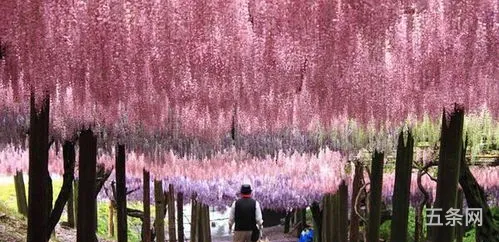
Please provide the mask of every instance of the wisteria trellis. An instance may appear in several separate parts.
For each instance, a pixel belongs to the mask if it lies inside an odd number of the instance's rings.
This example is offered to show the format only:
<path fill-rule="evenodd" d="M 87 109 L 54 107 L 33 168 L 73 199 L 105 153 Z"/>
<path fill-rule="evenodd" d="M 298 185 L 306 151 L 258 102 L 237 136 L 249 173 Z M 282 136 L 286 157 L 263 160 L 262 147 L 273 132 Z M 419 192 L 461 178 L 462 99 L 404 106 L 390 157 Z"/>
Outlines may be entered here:
<path fill-rule="evenodd" d="M 385 131 L 384 141 L 377 136 L 366 139 L 387 148 L 394 139 L 393 127 L 399 127 L 407 117 L 428 114 L 434 118 L 439 116 L 442 108 L 456 102 L 464 105 L 471 112 L 486 107 L 497 121 L 499 114 L 499 86 L 497 66 L 498 24 L 498 2 L 490 0 L 469 0 L 456 3 L 450 0 L 282 1 L 249 0 L 177 1 L 139 1 L 91 0 L 87 1 L 3 0 L 0 4 L 0 44 L 6 48 L 6 55 L 0 62 L 0 143 L 4 153 L 24 145 L 28 98 L 31 91 L 40 96 L 49 93 L 51 101 L 51 134 L 60 141 L 73 136 L 82 126 L 91 125 L 100 133 L 101 149 L 109 151 L 116 140 L 126 140 L 131 150 L 149 154 L 144 161 L 128 161 L 129 167 L 158 169 L 154 165 L 166 166 L 169 150 L 190 150 L 181 154 L 195 153 L 215 155 L 228 147 L 224 143 L 234 123 L 238 134 L 233 144 L 261 157 L 289 147 L 315 153 L 325 147 L 346 151 L 355 150 L 361 142 L 352 141 L 350 120 L 356 120 L 362 128 L 371 125 Z M 318 130 L 339 130 L 335 140 L 309 138 Z M 3 161 L 0 166 L 12 168 L 12 163 Z M 177 170 L 162 169 L 158 175 Z"/>

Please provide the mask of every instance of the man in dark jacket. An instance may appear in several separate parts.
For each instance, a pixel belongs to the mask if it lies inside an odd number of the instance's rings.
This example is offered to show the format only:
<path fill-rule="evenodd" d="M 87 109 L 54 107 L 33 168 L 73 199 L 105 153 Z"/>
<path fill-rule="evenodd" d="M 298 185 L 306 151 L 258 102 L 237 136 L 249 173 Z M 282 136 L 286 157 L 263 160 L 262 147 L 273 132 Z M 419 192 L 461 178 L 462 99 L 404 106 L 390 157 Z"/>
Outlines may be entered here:
<path fill-rule="evenodd" d="M 231 207 L 230 211 L 229 224 L 229 230 L 232 230 L 232 225 L 235 224 L 234 230 L 233 241 L 236 242 L 252 242 L 251 237 L 253 230 L 257 228 L 262 229 L 263 224 L 262 213 L 261 208 L 259 202 L 252 198 L 252 190 L 250 185 L 245 184 L 241 186 L 241 198 L 234 202 Z"/>

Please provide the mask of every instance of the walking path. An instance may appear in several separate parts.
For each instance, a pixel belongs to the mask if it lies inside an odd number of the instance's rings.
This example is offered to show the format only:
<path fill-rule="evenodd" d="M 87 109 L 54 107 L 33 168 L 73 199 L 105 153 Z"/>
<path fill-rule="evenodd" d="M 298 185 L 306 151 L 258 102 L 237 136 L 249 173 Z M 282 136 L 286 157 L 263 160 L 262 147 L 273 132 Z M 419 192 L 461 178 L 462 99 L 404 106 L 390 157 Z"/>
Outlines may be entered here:
<path fill-rule="evenodd" d="M 284 234 L 283 231 L 284 230 L 282 226 L 273 226 L 275 227 L 264 228 L 263 231 L 263 238 L 264 238 L 263 242 L 296 242 L 299 240 L 298 239 L 288 234 Z M 229 236 L 217 237 L 213 237 L 213 242 L 232 242 L 232 237 L 230 234 Z"/>

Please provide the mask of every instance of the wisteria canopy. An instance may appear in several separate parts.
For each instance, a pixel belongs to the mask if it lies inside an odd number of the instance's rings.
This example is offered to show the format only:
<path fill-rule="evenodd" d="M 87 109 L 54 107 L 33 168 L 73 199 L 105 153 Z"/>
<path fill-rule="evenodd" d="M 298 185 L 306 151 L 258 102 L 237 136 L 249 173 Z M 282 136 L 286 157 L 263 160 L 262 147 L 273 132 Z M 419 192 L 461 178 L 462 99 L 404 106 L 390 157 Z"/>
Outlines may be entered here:
<path fill-rule="evenodd" d="M 8 173 L 27 168 L 23 162 L 16 163 L 15 159 L 26 157 L 25 142 L 29 118 L 29 99 L 32 92 L 38 101 L 50 98 L 50 133 L 57 145 L 73 137 L 84 127 L 90 127 L 98 134 L 100 158 L 111 160 L 114 145 L 119 142 L 127 145 L 127 168 L 135 174 L 143 168 L 150 169 L 154 176 L 187 189 L 209 189 L 211 182 L 224 189 L 247 178 L 254 184 L 259 178 L 262 197 L 279 197 L 296 205 L 327 192 L 334 191 L 340 180 L 347 179 L 342 169 L 351 154 L 366 146 L 391 147 L 401 127 L 427 116 L 434 120 L 440 117 L 443 109 L 457 103 L 463 105 L 469 114 L 487 110 L 493 121 L 492 133 L 497 135 L 499 111 L 498 32 L 499 2 L 491 0 L 405 0 L 401 1 L 367 0 L 344 1 L 338 0 L 287 1 L 242 0 L 180 1 L 59 0 L 1 0 L 0 5 L 0 149 L 0 173 Z M 314 176 L 299 175 L 310 170 L 315 172 Z M 288 207 L 293 204 L 272 203 L 279 207 Z M 57 147 L 51 151 L 56 158 Z M 52 172 L 61 173 L 60 166 Z"/>

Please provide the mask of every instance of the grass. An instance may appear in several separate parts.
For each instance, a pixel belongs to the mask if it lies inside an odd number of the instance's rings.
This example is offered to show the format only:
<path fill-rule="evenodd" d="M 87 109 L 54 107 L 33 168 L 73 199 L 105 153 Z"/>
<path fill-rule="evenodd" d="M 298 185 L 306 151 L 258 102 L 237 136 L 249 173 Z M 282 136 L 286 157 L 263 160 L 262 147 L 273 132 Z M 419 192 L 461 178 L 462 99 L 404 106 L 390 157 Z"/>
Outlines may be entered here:
<path fill-rule="evenodd" d="M 17 212 L 17 206 L 16 195 L 13 176 L 12 181 L 8 183 L 8 181 L 0 183 L 0 213 L 4 213 L 11 217 L 17 218 L 21 220 L 25 220 L 25 218 Z M 110 238 L 108 229 L 109 215 L 109 201 L 97 201 L 98 216 L 98 224 L 97 233 L 100 238 L 104 238 L 110 240 L 115 240 L 117 231 L 116 224 L 116 217 L 114 221 L 115 227 L 115 236 Z M 142 224 L 140 219 L 128 217 L 128 241 L 133 242 L 141 240 L 141 228 Z M 62 179 L 58 178 L 52 178 L 53 192 L 53 202 L 56 200 L 62 185 Z M 138 202 L 127 202 L 127 207 L 142 210 L 143 208 L 142 203 Z M 62 215 L 60 221 L 67 221 L 67 212 L 65 211 Z M 28 184 L 27 177 L 25 178 L 26 193 L 28 190 Z M 151 206 L 151 214 L 154 215 L 154 206 Z M 114 216 L 116 216 L 115 212 Z"/>

